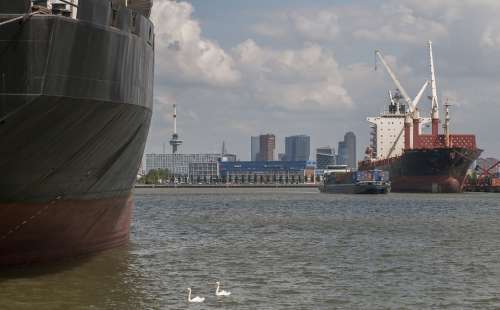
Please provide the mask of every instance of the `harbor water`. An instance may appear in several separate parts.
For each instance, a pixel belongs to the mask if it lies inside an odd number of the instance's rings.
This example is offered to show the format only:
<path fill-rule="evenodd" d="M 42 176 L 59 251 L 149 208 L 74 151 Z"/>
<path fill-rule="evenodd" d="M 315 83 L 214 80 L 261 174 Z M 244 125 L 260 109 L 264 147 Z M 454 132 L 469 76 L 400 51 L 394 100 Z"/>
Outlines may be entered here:
<path fill-rule="evenodd" d="M 9 269 L 0 272 L 0 309 L 394 309 L 398 308 L 413 309 L 494 309 L 500 307 L 500 200 L 497 193 L 440 194 L 338 195 L 321 194 L 315 189 L 141 189 L 135 191 L 135 205 L 129 245 L 90 257 L 62 263 Z M 187 303 L 187 287 L 192 287 L 193 295 L 205 297 L 205 302 L 199 305 Z M 232 292 L 231 297 L 215 297 L 215 281 L 221 281 L 222 288 Z"/>

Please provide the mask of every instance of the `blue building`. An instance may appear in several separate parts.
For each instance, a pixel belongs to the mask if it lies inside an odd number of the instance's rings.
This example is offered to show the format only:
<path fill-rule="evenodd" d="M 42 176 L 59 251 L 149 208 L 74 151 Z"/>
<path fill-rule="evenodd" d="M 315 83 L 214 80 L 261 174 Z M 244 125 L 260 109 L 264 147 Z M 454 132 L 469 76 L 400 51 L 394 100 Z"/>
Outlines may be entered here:
<path fill-rule="evenodd" d="M 310 137 L 306 135 L 296 135 L 294 136 L 290 136 L 285 138 L 285 160 L 290 161 L 308 161 L 310 157 Z"/>
<path fill-rule="evenodd" d="M 223 183 L 239 183 L 243 184 L 247 183 L 260 184 L 267 184 L 271 183 L 288 184 L 311 183 L 315 182 L 315 161 L 238 161 L 234 162 L 219 162 L 219 173 Z"/>
<path fill-rule="evenodd" d="M 338 146 L 338 152 L 336 160 L 336 163 L 340 165 L 344 165 L 347 164 L 347 150 L 346 146 L 345 141 L 339 141 Z"/>
<path fill-rule="evenodd" d="M 252 136 L 251 139 L 251 159 L 252 161 L 256 161 L 259 153 L 260 151 L 260 137 L 258 136 Z"/>

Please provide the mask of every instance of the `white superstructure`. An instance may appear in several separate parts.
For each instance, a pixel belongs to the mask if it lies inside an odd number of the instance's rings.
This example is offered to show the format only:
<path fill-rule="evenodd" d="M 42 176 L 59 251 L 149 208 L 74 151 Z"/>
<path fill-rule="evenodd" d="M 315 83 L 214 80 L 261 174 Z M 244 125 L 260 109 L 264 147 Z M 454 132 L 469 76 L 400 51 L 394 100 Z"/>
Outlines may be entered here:
<path fill-rule="evenodd" d="M 393 156 L 397 156 L 403 153 L 404 147 L 404 124 L 405 116 L 401 114 L 383 114 L 377 117 L 369 117 L 366 119 L 370 122 L 372 130 L 371 137 L 371 146 L 373 153 L 373 159 L 384 159 Z"/>
<path fill-rule="evenodd" d="M 401 96 L 398 90 L 393 94 L 389 92 L 390 101 L 389 110 L 376 117 L 368 117 L 367 120 L 371 125 L 371 136 L 370 138 L 371 158 L 377 160 L 397 156 L 402 154 L 405 146 L 404 128 L 405 118 L 407 115 L 407 109 L 405 104 L 400 102 Z M 430 118 L 420 117 L 419 133 L 422 131 L 422 126 L 428 124 L 431 120 Z"/>
<path fill-rule="evenodd" d="M 401 96 L 398 89 L 393 96 L 391 92 L 389 92 L 390 101 L 389 110 L 376 117 L 368 117 L 367 120 L 371 125 L 371 143 L 372 159 L 384 159 L 393 156 L 399 155 L 403 152 L 404 146 L 404 125 L 406 112 L 406 108 L 405 104 L 400 103 Z"/>

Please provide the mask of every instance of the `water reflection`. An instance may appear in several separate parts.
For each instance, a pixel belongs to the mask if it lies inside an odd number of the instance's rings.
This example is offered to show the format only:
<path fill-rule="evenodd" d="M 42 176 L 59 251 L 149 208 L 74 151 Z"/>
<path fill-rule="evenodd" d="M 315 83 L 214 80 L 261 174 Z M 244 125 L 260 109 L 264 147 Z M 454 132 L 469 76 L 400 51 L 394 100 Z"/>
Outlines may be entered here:
<path fill-rule="evenodd" d="M 141 281 L 144 276 L 135 268 L 134 255 L 129 255 L 135 245 L 131 245 L 107 251 L 95 256 L 82 258 L 63 263 L 59 262 L 52 264 L 18 267 L 13 267 L 0 272 L 0 309 L 6 309 L 145 309 L 155 304 L 155 300 L 149 300 L 144 294 Z"/>

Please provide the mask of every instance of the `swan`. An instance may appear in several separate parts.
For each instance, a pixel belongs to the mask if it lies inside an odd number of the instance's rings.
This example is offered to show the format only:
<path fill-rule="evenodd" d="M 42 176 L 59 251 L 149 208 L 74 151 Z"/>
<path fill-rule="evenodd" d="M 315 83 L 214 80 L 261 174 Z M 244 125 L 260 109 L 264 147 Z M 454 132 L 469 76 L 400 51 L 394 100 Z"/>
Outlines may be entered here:
<path fill-rule="evenodd" d="M 188 290 L 188 302 L 193 303 L 200 303 L 204 302 L 205 298 L 203 297 L 201 297 L 197 296 L 192 299 L 191 298 L 191 288 L 186 289 Z"/>
<path fill-rule="evenodd" d="M 215 291 L 216 296 L 227 296 L 231 295 L 231 292 L 223 290 L 219 291 L 220 283 L 218 280 L 216 283 L 217 285 L 216 293 Z"/>

